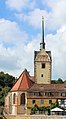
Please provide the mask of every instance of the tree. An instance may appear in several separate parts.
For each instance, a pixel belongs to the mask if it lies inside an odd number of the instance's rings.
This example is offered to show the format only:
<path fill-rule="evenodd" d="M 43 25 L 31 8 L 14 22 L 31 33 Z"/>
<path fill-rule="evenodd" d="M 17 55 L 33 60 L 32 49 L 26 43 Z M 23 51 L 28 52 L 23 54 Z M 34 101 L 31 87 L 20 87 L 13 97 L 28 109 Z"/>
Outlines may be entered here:
<path fill-rule="evenodd" d="M 51 80 L 51 84 L 63 84 L 65 82 L 60 78 L 57 79 L 59 80 Z"/>
<path fill-rule="evenodd" d="M 57 84 L 57 80 L 51 80 L 51 84 Z"/>
<path fill-rule="evenodd" d="M 14 84 L 16 80 L 16 78 L 11 75 L 7 74 L 9 73 L 5 74 L 4 72 L 0 72 L 0 106 L 4 105 L 4 99 L 7 94 Z"/>
<path fill-rule="evenodd" d="M 64 84 L 66 84 L 66 80 L 64 80 Z"/>
<path fill-rule="evenodd" d="M 64 83 L 62 79 L 60 77 L 57 81 L 57 84 L 63 84 Z"/>
<path fill-rule="evenodd" d="M 31 113 L 31 114 L 35 114 L 38 110 L 39 112 L 39 107 L 35 104 L 33 108 L 32 106 Z"/>

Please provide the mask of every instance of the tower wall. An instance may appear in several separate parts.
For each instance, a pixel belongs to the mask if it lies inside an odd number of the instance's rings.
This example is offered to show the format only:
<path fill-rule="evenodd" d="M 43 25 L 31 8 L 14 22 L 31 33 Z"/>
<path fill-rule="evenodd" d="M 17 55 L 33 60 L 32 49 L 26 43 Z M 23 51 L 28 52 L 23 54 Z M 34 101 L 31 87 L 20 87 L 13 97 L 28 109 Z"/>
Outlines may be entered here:
<path fill-rule="evenodd" d="M 34 61 L 34 71 L 35 79 L 35 83 L 40 84 L 50 84 L 51 82 L 51 59 L 49 55 L 48 55 L 44 49 L 43 49 L 40 51 L 39 52 L 35 58 Z"/>

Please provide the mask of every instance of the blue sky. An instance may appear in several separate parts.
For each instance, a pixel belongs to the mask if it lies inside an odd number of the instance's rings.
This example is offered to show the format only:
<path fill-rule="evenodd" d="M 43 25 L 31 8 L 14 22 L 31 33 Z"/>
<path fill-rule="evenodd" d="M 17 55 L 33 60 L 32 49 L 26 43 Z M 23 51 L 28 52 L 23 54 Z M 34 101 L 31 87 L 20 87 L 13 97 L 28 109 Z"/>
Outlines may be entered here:
<path fill-rule="evenodd" d="M 45 30 L 45 36 L 46 50 L 51 50 L 52 54 L 52 79 L 57 79 L 59 78 L 66 79 L 66 9 L 66 0 L 1 0 L 0 3 L 0 71 L 8 72 L 8 73 L 18 77 L 26 67 L 29 72 L 30 70 L 30 74 L 33 75 L 34 59 L 34 50 L 39 50 L 40 48 L 41 36 L 42 38 L 41 29 L 41 22 L 42 16 L 44 16 Z"/>

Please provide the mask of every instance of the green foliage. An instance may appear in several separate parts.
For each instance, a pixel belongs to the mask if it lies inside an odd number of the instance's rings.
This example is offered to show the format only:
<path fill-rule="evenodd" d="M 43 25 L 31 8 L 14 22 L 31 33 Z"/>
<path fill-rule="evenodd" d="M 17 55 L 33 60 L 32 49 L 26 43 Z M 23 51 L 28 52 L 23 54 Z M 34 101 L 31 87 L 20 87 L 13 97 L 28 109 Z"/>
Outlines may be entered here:
<path fill-rule="evenodd" d="M 34 107 L 32 107 L 31 111 L 31 115 L 37 113 L 35 112 L 39 110 L 37 105 L 34 105 Z"/>
<path fill-rule="evenodd" d="M 39 111 L 45 111 L 46 109 L 46 107 L 42 106 L 43 107 L 39 107 Z"/>
<path fill-rule="evenodd" d="M 57 79 L 59 80 L 51 80 L 51 84 L 64 84 L 62 83 L 66 84 L 66 80 L 64 81 L 60 78 Z"/>
<path fill-rule="evenodd" d="M 34 112 L 39 110 L 39 108 L 35 103 L 34 107 L 32 107 L 31 111 Z"/>
<path fill-rule="evenodd" d="M 66 80 L 64 80 L 64 84 L 66 84 Z"/>
<path fill-rule="evenodd" d="M 57 81 L 57 84 L 63 84 L 64 83 L 62 79 L 60 77 Z"/>
<path fill-rule="evenodd" d="M 0 106 L 4 105 L 4 101 L 5 97 L 14 84 L 16 80 L 15 77 L 12 76 L 7 73 L 6 75 L 4 72 L 0 72 Z"/>
<path fill-rule="evenodd" d="M 57 80 L 51 80 L 51 84 L 57 84 Z"/>
<path fill-rule="evenodd" d="M 56 104 L 51 103 L 53 104 L 50 105 L 50 109 L 52 109 L 56 107 Z"/>
<path fill-rule="evenodd" d="M 56 99 L 55 107 L 59 107 L 58 99 L 57 101 Z"/>
<path fill-rule="evenodd" d="M 59 107 L 58 101 L 55 102 L 57 103 L 51 103 L 50 106 L 45 106 L 47 107 L 44 106 L 40 107 L 35 104 L 33 108 L 32 106 L 31 112 L 31 116 L 33 114 L 36 114 L 38 110 L 39 114 L 42 110 L 45 114 L 46 111 L 49 115 L 50 114 L 50 110 L 56 107 Z"/>
<path fill-rule="evenodd" d="M 50 110 L 50 106 L 44 107 L 46 106 L 39 107 L 36 105 L 35 104 L 33 108 L 32 106 L 31 112 L 31 116 L 32 114 L 36 114 L 38 110 L 39 114 L 42 110 L 45 114 L 46 110 L 47 112 Z"/>

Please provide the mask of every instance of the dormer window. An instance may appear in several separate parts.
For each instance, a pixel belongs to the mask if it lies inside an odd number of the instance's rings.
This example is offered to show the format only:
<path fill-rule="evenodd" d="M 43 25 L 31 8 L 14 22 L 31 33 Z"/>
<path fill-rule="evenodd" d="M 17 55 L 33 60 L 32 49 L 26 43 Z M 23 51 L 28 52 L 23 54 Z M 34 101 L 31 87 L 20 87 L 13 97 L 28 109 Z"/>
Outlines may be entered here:
<path fill-rule="evenodd" d="M 41 94 L 38 92 L 34 92 L 34 96 L 39 96 Z"/>
<path fill-rule="evenodd" d="M 45 67 L 45 63 L 42 63 L 42 67 L 44 70 Z"/>

